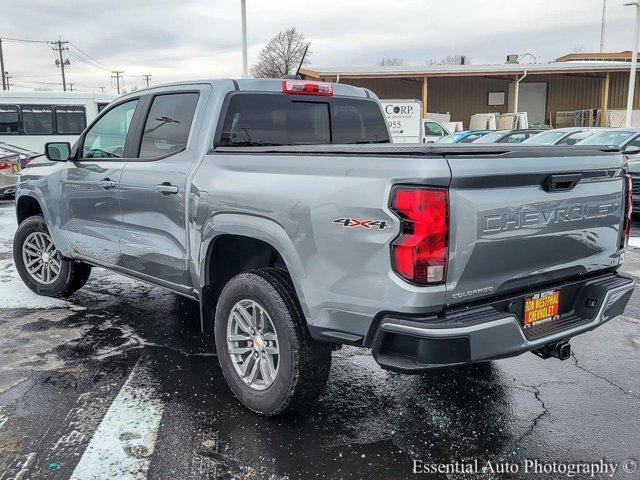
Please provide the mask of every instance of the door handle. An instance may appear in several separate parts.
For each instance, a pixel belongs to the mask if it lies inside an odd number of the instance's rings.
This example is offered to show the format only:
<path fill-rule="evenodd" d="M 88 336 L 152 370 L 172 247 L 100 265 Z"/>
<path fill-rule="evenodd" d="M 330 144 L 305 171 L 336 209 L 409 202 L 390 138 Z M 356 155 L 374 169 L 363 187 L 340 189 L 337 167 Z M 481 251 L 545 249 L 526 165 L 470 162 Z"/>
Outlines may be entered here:
<path fill-rule="evenodd" d="M 108 189 L 115 188 L 117 184 L 116 182 L 108 179 L 106 179 L 98 182 L 98 186 L 104 189 Z"/>
<path fill-rule="evenodd" d="M 172 185 L 167 182 L 160 184 L 155 187 L 157 193 L 163 195 L 178 194 L 179 192 L 179 187 L 177 186 Z"/>

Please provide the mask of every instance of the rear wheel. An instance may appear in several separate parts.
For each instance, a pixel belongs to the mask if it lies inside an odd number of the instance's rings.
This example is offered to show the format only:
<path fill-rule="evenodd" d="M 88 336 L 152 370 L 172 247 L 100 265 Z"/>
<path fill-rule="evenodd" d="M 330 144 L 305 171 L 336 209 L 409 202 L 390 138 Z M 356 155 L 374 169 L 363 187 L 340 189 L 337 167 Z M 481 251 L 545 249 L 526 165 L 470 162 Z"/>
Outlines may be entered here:
<path fill-rule="evenodd" d="M 289 411 L 314 400 L 322 391 L 327 381 L 331 362 L 331 345 L 317 342 L 311 338 L 288 275 L 285 271 L 273 268 L 266 268 L 238 275 L 230 280 L 221 293 L 216 311 L 215 324 L 215 339 L 219 362 L 226 380 L 236 397 L 247 407 L 263 415 L 276 415 Z"/>
<path fill-rule="evenodd" d="M 65 297 L 82 287 L 87 281 L 90 275 L 91 266 L 62 258 L 50 235 L 43 217 L 39 215 L 28 218 L 20 224 L 14 237 L 13 246 L 14 263 L 19 274 L 23 281 L 31 290 L 40 295 L 56 297 Z"/>

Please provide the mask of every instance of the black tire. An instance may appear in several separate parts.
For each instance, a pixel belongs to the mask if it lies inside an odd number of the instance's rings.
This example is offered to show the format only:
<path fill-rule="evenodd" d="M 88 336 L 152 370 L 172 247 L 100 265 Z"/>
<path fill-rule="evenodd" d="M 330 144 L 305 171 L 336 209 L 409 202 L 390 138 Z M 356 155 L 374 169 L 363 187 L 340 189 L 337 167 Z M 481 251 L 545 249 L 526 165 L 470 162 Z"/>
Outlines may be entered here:
<path fill-rule="evenodd" d="M 318 397 L 326 385 L 331 364 L 331 344 L 315 341 L 311 338 L 294 289 L 287 271 L 275 268 L 264 268 L 240 274 L 231 279 L 224 288 L 218 301 L 215 318 L 215 340 L 218 359 L 223 373 L 228 384 L 235 395 L 246 407 L 262 415 L 271 416 L 287 413 L 313 401 Z M 245 384 L 233 366 L 227 343 L 227 322 L 232 309 L 242 299 L 249 299 L 258 302 L 269 314 L 276 330 L 280 349 L 278 372 L 273 383 L 266 390 L 257 391 Z"/>
<path fill-rule="evenodd" d="M 88 281 L 91 271 L 91 266 L 81 263 L 65 259 L 61 259 L 61 264 L 59 276 L 52 284 L 45 284 L 40 282 L 29 274 L 24 263 L 22 252 L 24 242 L 31 233 L 38 232 L 49 234 L 43 215 L 29 217 L 19 225 L 14 237 L 13 244 L 13 255 L 16 268 L 21 278 L 27 287 L 34 292 L 40 295 L 54 297 L 67 297 L 82 287 Z"/>

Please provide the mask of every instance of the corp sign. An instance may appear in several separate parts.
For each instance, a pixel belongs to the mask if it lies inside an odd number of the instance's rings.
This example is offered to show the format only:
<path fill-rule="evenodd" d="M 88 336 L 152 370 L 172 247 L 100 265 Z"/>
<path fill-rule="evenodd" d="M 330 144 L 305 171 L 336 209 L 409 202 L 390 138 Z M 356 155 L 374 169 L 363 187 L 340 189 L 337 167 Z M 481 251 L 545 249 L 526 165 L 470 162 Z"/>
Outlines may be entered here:
<path fill-rule="evenodd" d="M 420 101 L 416 100 L 387 100 L 381 102 L 387 119 L 390 132 L 394 143 L 419 143 L 421 140 L 421 119 L 422 105 Z"/>

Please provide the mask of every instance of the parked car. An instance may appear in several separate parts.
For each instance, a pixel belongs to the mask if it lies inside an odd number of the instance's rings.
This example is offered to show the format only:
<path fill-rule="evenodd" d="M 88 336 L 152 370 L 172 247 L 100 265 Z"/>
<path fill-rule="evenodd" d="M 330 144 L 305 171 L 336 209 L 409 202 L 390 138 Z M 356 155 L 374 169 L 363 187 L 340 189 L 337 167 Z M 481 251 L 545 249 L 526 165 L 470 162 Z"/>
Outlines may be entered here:
<path fill-rule="evenodd" d="M 435 143 L 455 144 L 460 143 L 470 143 L 475 141 L 483 136 L 493 132 L 492 130 L 470 130 L 466 131 L 462 131 L 450 134 L 443 137 Z"/>
<path fill-rule="evenodd" d="M 580 145 L 597 145 L 604 146 L 608 145 L 620 148 L 627 159 L 627 168 L 631 179 L 633 196 L 632 200 L 633 204 L 633 208 L 636 213 L 640 208 L 640 129 L 636 128 L 618 128 L 600 132 L 580 142 Z"/>
<path fill-rule="evenodd" d="M 599 132 L 603 132 L 601 128 L 593 127 L 569 127 L 565 128 L 562 128 L 547 130 L 537 134 L 526 140 L 522 143 L 529 145 L 556 145 L 560 146 L 565 145 L 574 145 L 583 140 Z"/>
<path fill-rule="evenodd" d="M 115 101 L 81 135 L 76 144 L 48 143 L 46 154 L 55 167 L 25 169 L 18 184 L 16 206 L 18 226 L 13 242 L 14 262 L 25 285 L 41 295 L 66 296 L 85 285 L 93 265 L 104 267 L 166 288 L 200 302 L 202 331 L 213 334 L 222 374 L 241 403 L 260 414 L 274 415 L 312 401 L 322 390 L 329 374 L 332 350 L 346 344 L 369 348 L 382 369 L 407 373 L 508 357 L 531 351 L 544 358 L 570 358 L 569 339 L 599 326 L 624 311 L 635 281 L 618 273 L 630 227 L 622 154 L 602 147 L 576 147 L 570 156 L 566 148 L 505 146 L 495 155 L 478 145 L 392 145 L 386 119 L 374 94 L 362 87 L 301 80 L 240 79 L 174 84 L 133 92 Z"/>
<path fill-rule="evenodd" d="M 20 159 L 20 155 L 16 153 L 0 147 L 0 200 L 5 200 L 13 198 L 15 191 L 17 182 L 21 168 Z"/>
<path fill-rule="evenodd" d="M 473 143 L 521 143 L 544 130 L 538 129 L 516 129 L 514 130 L 500 130 L 494 131 L 475 140 Z"/>
<path fill-rule="evenodd" d="M 13 145 L 2 142 L 0 142 L 0 149 L 18 154 L 19 156 L 21 167 L 24 168 L 33 160 L 43 155 L 43 154 Z"/>

